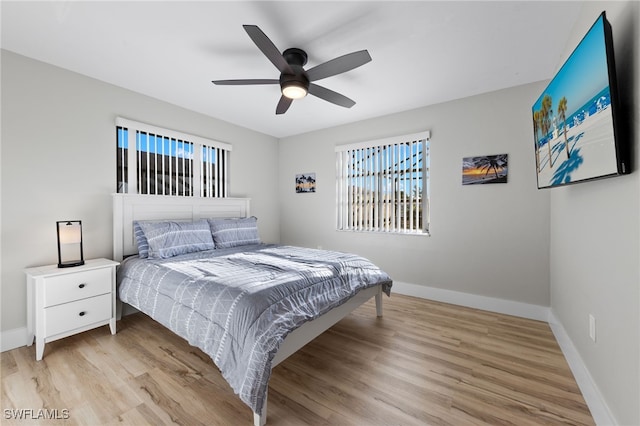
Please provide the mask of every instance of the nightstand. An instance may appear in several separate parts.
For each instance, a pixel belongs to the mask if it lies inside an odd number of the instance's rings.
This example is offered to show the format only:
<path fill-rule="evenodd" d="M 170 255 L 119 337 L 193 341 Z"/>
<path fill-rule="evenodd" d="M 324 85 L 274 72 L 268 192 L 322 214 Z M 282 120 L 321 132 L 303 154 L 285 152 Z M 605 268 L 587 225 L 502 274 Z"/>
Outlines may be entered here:
<path fill-rule="evenodd" d="M 107 259 L 88 259 L 83 266 L 62 268 L 52 265 L 24 269 L 27 276 L 27 314 L 28 346 L 32 344 L 35 336 L 36 346 L 36 360 L 42 359 L 46 343 L 101 326 L 109 324 L 112 335 L 116 333 L 116 267 L 120 263 Z"/>

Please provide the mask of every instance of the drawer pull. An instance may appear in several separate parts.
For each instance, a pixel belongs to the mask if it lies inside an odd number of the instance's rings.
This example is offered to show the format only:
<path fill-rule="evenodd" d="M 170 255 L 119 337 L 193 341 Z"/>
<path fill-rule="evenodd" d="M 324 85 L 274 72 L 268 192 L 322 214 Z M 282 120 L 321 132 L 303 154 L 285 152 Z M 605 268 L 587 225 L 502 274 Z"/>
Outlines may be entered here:
<path fill-rule="evenodd" d="M 86 284 L 84 283 L 80 284 L 79 285 L 78 287 L 81 289 L 84 288 Z"/>
<path fill-rule="evenodd" d="M 85 311 L 81 311 L 79 314 L 80 317 L 81 315 L 81 317 L 85 315 Z"/>

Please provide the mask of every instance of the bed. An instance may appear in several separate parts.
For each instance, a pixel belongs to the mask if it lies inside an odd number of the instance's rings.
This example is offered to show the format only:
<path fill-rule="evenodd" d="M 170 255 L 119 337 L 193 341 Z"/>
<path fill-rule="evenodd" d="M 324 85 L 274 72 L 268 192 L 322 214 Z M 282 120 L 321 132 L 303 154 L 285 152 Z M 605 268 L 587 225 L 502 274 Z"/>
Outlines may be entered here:
<path fill-rule="evenodd" d="M 123 263 L 118 270 L 118 295 L 121 302 L 145 313 L 209 355 L 241 400 L 253 410 L 255 426 L 266 424 L 268 383 L 272 368 L 371 298 L 375 298 L 377 315 L 382 317 L 382 293 L 389 294 L 392 283 L 390 277 L 366 259 L 355 254 L 263 243 L 257 237 L 257 220 L 250 216 L 250 201 L 245 198 L 206 198 L 113 194 L 114 259 Z M 174 235 L 190 240 L 176 242 Z"/>

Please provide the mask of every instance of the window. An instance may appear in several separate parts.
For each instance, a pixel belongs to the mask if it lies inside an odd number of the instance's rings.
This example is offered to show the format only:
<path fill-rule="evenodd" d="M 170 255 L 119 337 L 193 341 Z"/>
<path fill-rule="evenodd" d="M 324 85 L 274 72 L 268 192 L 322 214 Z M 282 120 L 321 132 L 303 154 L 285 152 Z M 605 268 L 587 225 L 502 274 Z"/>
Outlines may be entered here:
<path fill-rule="evenodd" d="M 396 233 L 427 234 L 429 226 L 429 131 L 417 134 L 402 136 L 381 140 L 340 146 L 336 146 L 336 173 L 337 229 L 342 230 Z"/>
<path fill-rule="evenodd" d="M 181 133 L 117 117 L 116 123 L 117 137 L 117 192 L 162 195 L 213 197 L 226 197 L 228 193 L 228 170 L 230 145 L 196 136 Z"/>

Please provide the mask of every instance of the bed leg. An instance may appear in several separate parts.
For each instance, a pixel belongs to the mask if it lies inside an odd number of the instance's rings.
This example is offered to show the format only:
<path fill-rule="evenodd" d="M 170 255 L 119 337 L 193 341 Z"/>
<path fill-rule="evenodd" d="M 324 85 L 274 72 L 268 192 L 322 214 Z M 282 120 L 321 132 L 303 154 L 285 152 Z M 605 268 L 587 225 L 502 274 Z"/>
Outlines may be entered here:
<path fill-rule="evenodd" d="M 375 296 L 376 310 L 377 317 L 382 317 L 383 315 L 383 308 L 382 291 L 382 287 L 380 286 L 378 291 Z"/>
<path fill-rule="evenodd" d="M 253 414 L 254 422 L 254 426 L 262 426 L 266 425 L 267 413 L 267 406 L 268 398 L 267 400 L 268 393 L 265 397 L 262 409 L 262 411 L 260 414 L 255 412 Z"/>
<path fill-rule="evenodd" d="M 262 415 L 260 415 L 254 412 L 254 426 L 262 426 L 266 425 L 266 416 Z"/>
<path fill-rule="evenodd" d="M 116 299 L 116 320 L 119 321 L 122 319 L 123 307 L 123 302 L 118 299 L 120 298 Z"/>

